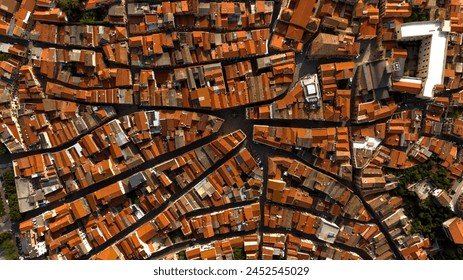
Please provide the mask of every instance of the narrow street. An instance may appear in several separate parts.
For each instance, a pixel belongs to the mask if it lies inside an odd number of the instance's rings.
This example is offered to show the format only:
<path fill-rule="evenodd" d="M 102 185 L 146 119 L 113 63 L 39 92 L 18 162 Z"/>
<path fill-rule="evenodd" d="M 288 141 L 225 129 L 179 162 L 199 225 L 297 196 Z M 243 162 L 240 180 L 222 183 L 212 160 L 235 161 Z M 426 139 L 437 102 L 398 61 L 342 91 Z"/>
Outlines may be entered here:
<path fill-rule="evenodd" d="M 243 144 L 214 165 L 180 193 L 175 194 L 169 201 L 160 207 L 148 213 L 141 219 L 112 238 L 102 246 L 98 247 L 87 256 L 82 257 L 82 259 L 87 259 L 122 239 L 129 233 L 138 227 L 147 222 L 166 209 L 170 202 L 174 201 L 183 195 L 216 168 L 232 157 L 242 146 L 246 146 L 254 157 L 260 162 L 264 173 L 262 194 L 259 200 L 261 208 L 261 217 L 263 217 L 266 200 L 268 169 L 268 157 L 285 157 L 297 160 L 326 175 L 334 178 L 348 187 L 361 199 L 365 207 L 372 217 L 374 221 L 385 235 L 390 246 L 397 258 L 401 257 L 400 252 L 387 231 L 382 224 L 378 216 L 365 201 L 359 189 L 351 182 L 338 177 L 326 171 L 315 166 L 292 153 L 267 147 L 263 145 L 257 144 L 252 141 L 253 129 L 254 124 L 263 122 L 260 120 L 249 120 L 245 118 L 245 107 L 237 107 L 213 112 L 211 113 L 226 120 L 218 135 L 225 135 L 240 128 L 248 137 Z M 101 182 L 101 186 L 93 186 L 73 194 L 66 199 L 66 201 L 71 201 L 96 190 L 101 188 L 110 183 L 126 177 L 138 171 L 154 165 L 167 159 L 179 155 L 185 151 L 182 149 L 156 159 L 155 162 L 146 163 L 136 170 L 131 170 L 117 176 L 107 181 Z M 302 127 L 330 127 L 326 123 L 315 121 L 304 120 Z M 272 120 L 271 125 L 297 127 L 297 125 L 287 121 Z M 261 238 L 263 233 L 273 232 L 265 227 L 261 218 L 257 232 Z M 200 146 L 203 142 L 206 143 L 210 140 L 205 138 L 201 143 L 195 143 L 185 148 L 185 150 L 190 150 Z M 202 214 L 222 209 L 211 209 L 198 210 L 188 215 Z M 162 250 L 163 254 L 176 250 L 181 245 L 177 244 L 173 246 Z M 244 203 L 224 206 L 223 209 L 228 208 L 241 206 L 252 202 L 246 202 Z M 370 258 L 362 250 L 355 251 L 364 258 Z M 44 208 L 39 210 L 37 212 L 44 212 Z M 157 252 L 152 258 L 159 255 Z"/>
<path fill-rule="evenodd" d="M 213 171 L 230 159 L 237 153 L 239 152 L 244 142 L 243 142 L 230 152 L 221 159 L 215 163 L 207 170 L 194 180 L 186 187 L 179 192 L 176 193 L 167 201 L 158 208 L 154 209 L 147 213 L 140 219 L 130 226 L 126 228 L 114 236 L 103 244 L 92 251 L 87 255 L 81 257 L 80 259 L 88 259 L 95 255 L 124 238 L 130 233 L 142 225 L 148 222 L 154 218 L 162 212 L 176 200 L 183 196 L 208 175 Z M 234 207 L 233 205 L 229 205 L 229 207 Z M 174 156 L 170 157 L 173 158 Z"/>
<path fill-rule="evenodd" d="M 267 233 L 272 233 L 287 234 L 289 233 L 295 236 L 303 239 L 307 239 L 317 244 L 318 243 L 324 243 L 321 241 L 313 235 L 306 234 L 302 232 L 292 229 L 289 231 L 285 229 L 281 228 L 275 229 L 270 228 L 266 228 L 263 230 Z M 365 252 L 364 251 L 354 247 L 347 246 L 341 243 L 336 242 L 334 243 L 329 245 L 335 248 L 342 249 L 340 250 L 350 251 L 355 253 L 359 255 L 362 259 L 367 260 L 371 260 L 372 258 Z"/>
<path fill-rule="evenodd" d="M 196 109 L 156 107 L 140 108 L 146 110 L 158 109 L 169 110 L 178 109 L 203 113 L 208 113 L 226 120 L 218 134 L 200 140 L 190 145 L 156 158 L 156 159 L 144 163 L 136 169 L 126 171 L 116 176 L 93 185 L 88 188 L 80 190 L 67 196 L 64 202 L 71 202 L 119 180 L 127 177 L 137 172 L 151 167 L 170 158 L 175 157 L 185 152 L 196 148 L 207 143 L 220 135 L 225 135 L 240 128 L 247 136 L 244 144 L 250 151 L 261 163 L 264 174 L 262 194 L 259 200 L 261 207 L 261 215 L 263 215 L 264 207 L 266 202 L 268 158 L 274 156 L 280 156 L 292 158 L 300 161 L 314 169 L 338 180 L 353 190 L 361 199 L 366 208 L 387 239 L 397 258 L 401 257 L 396 246 L 380 221 L 377 215 L 366 202 L 363 198 L 358 188 L 351 182 L 344 180 L 314 166 L 291 153 L 256 144 L 252 141 L 253 133 L 253 126 L 257 124 L 273 126 L 315 128 L 337 127 L 342 124 L 335 122 L 327 122 L 307 120 L 250 120 L 246 119 L 246 106 L 238 107 L 212 111 Z M 168 206 L 167 204 L 148 213 L 141 219 L 112 238 L 102 246 L 98 247 L 89 255 L 83 257 L 83 259 L 87 259 L 115 243 L 142 224 L 148 221 L 164 210 Z M 24 215 L 24 219 L 28 219 L 59 206 L 63 202 L 56 202 L 28 212 Z M 117 113 L 116 118 L 133 112 L 139 109 L 134 105 L 120 105 L 115 106 Z M 316 72 L 317 65 L 310 63 L 303 63 L 297 77 Z M 46 150 L 48 152 L 57 151 L 75 144 L 82 136 L 81 136 L 61 146 Z M 32 151 L 24 153 L 16 154 L 12 158 L 17 158 L 26 155 L 39 153 L 44 151 Z M 265 230 L 262 218 L 258 230 L 260 238 Z M 170 201 L 172 201 L 184 194 L 189 188 L 175 195 Z M 272 101 L 277 100 L 284 97 L 284 94 L 273 99 Z M 206 172 L 200 178 L 205 177 L 210 172 Z M 235 153 L 231 153 L 225 158 L 229 158 Z M 306 57 L 300 58 L 305 61 Z M 353 124 L 347 124 L 348 127 Z M 372 124 L 363 124 L 367 126 Z M 225 162 L 225 159 L 219 162 Z"/>
<path fill-rule="evenodd" d="M 173 252 L 184 250 L 189 247 L 193 245 L 205 245 L 215 241 L 219 241 L 228 238 L 245 236 L 247 235 L 256 233 L 256 231 L 241 231 L 237 232 L 232 232 L 225 234 L 221 234 L 210 238 L 206 238 L 196 239 L 189 240 L 175 244 L 169 247 L 164 248 L 151 255 L 150 260 L 162 259 Z"/>
<path fill-rule="evenodd" d="M 248 142 L 247 146 L 250 151 L 258 156 L 261 161 L 264 172 L 264 184 L 261 199 L 261 210 L 263 214 L 263 205 L 266 200 L 266 186 L 268 166 L 268 158 L 273 156 L 288 157 L 297 160 L 318 171 L 332 178 L 334 178 L 351 189 L 361 200 L 366 209 L 373 218 L 375 223 L 386 237 L 389 245 L 393 251 L 396 257 L 400 259 L 402 257 L 396 245 L 382 223 L 378 215 L 365 200 L 359 188 L 354 183 L 341 178 L 315 166 L 301 158 L 291 153 L 281 150 L 273 149 L 267 146 L 257 144 L 252 141 L 253 127 L 256 124 L 263 124 L 273 126 L 296 127 L 312 128 L 333 127 L 338 127 L 339 123 L 330 123 L 317 121 L 305 120 L 249 120 L 245 118 L 244 108 L 229 109 L 233 111 L 229 113 L 228 110 L 219 112 L 217 115 L 226 120 L 223 127 L 226 130 L 222 133 L 229 133 L 228 130 L 232 131 L 238 128 L 242 129 L 248 137 Z M 368 123 L 363 126 L 369 126 L 372 124 Z M 261 222 L 260 229 L 264 225 Z M 262 229 L 258 232 L 262 235 Z M 229 117 L 231 114 L 232 118 Z"/>
<path fill-rule="evenodd" d="M 64 199 L 27 212 L 23 214 L 23 221 L 34 217 L 63 204 L 74 201 L 120 180 L 127 178 L 135 173 L 152 167 L 160 163 L 202 146 L 219 137 L 240 129 L 244 132 L 247 137 L 245 141 L 217 162 L 180 192 L 176 193 L 167 201 L 159 207 L 148 212 L 143 217 L 108 240 L 103 244 L 79 259 L 88 259 L 124 238 L 133 231 L 142 225 L 148 222 L 165 210 L 177 199 L 181 197 L 222 164 L 233 157 L 241 148 L 246 147 L 260 164 L 263 174 L 263 184 L 259 199 L 254 201 L 248 201 L 204 209 L 200 209 L 187 214 L 188 217 L 245 205 L 258 201 L 260 205 L 260 213 L 261 217 L 257 230 L 249 232 L 233 232 L 206 239 L 191 239 L 163 249 L 152 255 L 151 259 L 161 258 L 171 253 L 193 245 L 204 244 L 234 236 L 241 236 L 253 233 L 257 233 L 260 238 L 259 249 L 262 250 L 263 233 L 290 233 L 302 238 L 306 238 L 315 242 L 321 242 L 316 237 L 293 230 L 267 228 L 264 224 L 264 208 L 267 203 L 268 160 L 272 157 L 284 157 L 299 161 L 313 169 L 338 181 L 354 192 L 361 200 L 365 208 L 372 217 L 372 222 L 378 226 L 386 238 L 397 259 L 403 258 L 397 246 L 381 221 L 379 216 L 365 200 L 360 189 L 352 182 L 341 178 L 313 165 L 306 159 L 299 157 L 293 153 L 254 143 L 253 138 L 253 131 L 254 125 L 261 125 L 304 128 L 355 127 L 370 126 L 375 123 L 384 122 L 385 118 L 371 123 L 361 124 L 317 121 L 304 119 L 290 120 L 250 120 L 246 118 L 246 108 L 270 103 L 284 98 L 288 91 L 272 99 L 245 106 L 215 110 L 159 106 L 145 107 L 129 104 L 118 104 L 112 105 L 116 110 L 117 114 L 111 118 L 106 120 L 101 124 L 105 124 L 113 120 L 140 110 L 182 110 L 213 115 L 224 119 L 223 125 L 219 132 L 201 139 L 191 144 L 171 152 L 167 153 L 145 162 L 139 166 L 75 192 L 68 195 Z M 310 43 L 306 43 L 302 52 L 296 54 L 296 67 L 293 81 L 289 89 L 297 83 L 301 77 L 310 74 L 315 74 L 320 64 L 352 60 L 348 58 L 324 58 L 310 59 L 306 56 Z M 94 128 L 64 144 L 51 148 L 4 155 L 0 156 L 0 167 L 6 167 L 12 160 L 27 156 L 45 153 L 51 153 L 66 149 L 74 145 L 83 137 L 91 133 L 98 128 Z M 82 49 L 101 50 L 101 47 L 93 48 L 74 46 L 62 46 L 41 42 L 31 42 L 27 40 L 0 35 L 0 39 L 4 42 L 45 48 L 56 47 L 71 49 L 75 48 Z M 361 53 L 356 59 L 356 64 L 378 58 L 378 54 L 374 52 L 378 45 L 363 42 L 361 46 Z M 334 243 L 333 247 L 354 252 L 365 259 L 371 259 L 370 255 L 360 249 L 350 247 L 340 243 Z M 0 232 L 9 230 L 18 225 L 13 225 L 9 220 L 0 218 Z M 49 81 L 72 88 L 78 88 L 69 84 L 41 77 L 40 82 L 44 89 Z M 270 27 L 275 26 L 281 3 L 276 2 Z M 263 56 L 264 55 L 240 57 L 223 63 L 228 64 Z M 127 0 L 123 0 L 126 29 L 130 31 L 127 19 Z M 129 62 L 125 67 L 131 67 L 133 76 L 141 67 L 131 66 L 131 56 L 128 56 Z M 323 214 L 306 208 L 307 212 L 322 216 Z M 427 104 L 417 102 L 415 105 L 421 108 Z M 399 108 L 399 112 L 410 108 L 404 106 Z M 78 102 L 84 105 L 96 105 L 90 103 Z M 57 97 L 52 97 L 58 100 L 67 100 Z M 7 207 L 2 191 L 2 199 Z M 305 210 L 295 207 L 291 207 L 301 211 Z M 211 63 L 208 61 L 196 65 Z M 162 3 L 156 0 L 151 3 Z M 292 208 L 286 204 L 285 207 Z"/>
<path fill-rule="evenodd" d="M 23 214 L 23 220 L 30 219 L 45 212 L 46 211 L 51 210 L 59 206 L 63 203 L 68 203 L 78 199 L 85 196 L 90 193 L 94 192 L 118 181 L 127 178 L 136 173 L 143 170 L 153 167 L 158 164 L 170 159 L 178 156 L 188 151 L 193 150 L 202 146 L 217 138 L 217 134 L 213 134 L 199 140 L 187 146 L 178 149 L 172 152 L 161 155 L 157 157 L 152 160 L 146 161 L 136 168 L 130 169 L 108 179 L 99 182 L 94 184 L 89 187 L 82 189 L 70 194 L 65 197 L 64 201 L 58 201 L 50 203 L 42 207 L 27 212 Z"/>

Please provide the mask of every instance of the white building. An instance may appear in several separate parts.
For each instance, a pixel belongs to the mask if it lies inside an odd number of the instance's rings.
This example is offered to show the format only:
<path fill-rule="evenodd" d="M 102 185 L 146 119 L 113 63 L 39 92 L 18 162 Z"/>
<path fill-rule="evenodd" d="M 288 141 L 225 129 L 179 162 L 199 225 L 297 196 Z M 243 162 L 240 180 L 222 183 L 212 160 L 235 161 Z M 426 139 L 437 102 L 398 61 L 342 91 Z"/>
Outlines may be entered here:
<path fill-rule="evenodd" d="M 321 218 L 317 221 L 319 222 L 319 226 L 316 233 L 316 237 L 321 240 L 330 243 L 330 244 L 334 243 L 339 232 L 339 226 L 336 224 L 328 221 L 323 218 Z"/>
<path fill-rule="evenodd" d="M 445 62 L 446 57 L 448 34 L 450 30 L 450 21 L 428 21 L 426 22 L 414 22 L 402 24 L 396 28 L 397 41 L 422 41 L 419 52 L 419 57 L 417 73 L 417 77 L 422 79 L 423 88 L 420 94 L 421 97 L 432 98 L 434 95 L 434 88 L 435 86 L 443 83 Z M 410 77 L 404 77 L 401 79 L 410 79 Z"/>

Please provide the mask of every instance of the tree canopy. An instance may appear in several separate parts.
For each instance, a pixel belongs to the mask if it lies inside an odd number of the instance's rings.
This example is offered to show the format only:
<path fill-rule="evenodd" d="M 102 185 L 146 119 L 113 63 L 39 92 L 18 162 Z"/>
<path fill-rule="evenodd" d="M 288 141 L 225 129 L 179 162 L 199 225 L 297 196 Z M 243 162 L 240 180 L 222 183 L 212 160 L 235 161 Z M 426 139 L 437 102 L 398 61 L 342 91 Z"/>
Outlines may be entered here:
<path fill-rule="evenodd" d="M 435 157 L 425 163 L 405 170 L 397 171 L 391 171 L 399 177 L 400 182 L 399 187 L 389 193 L 394 196 L 400 196 L 403 200 L 404 207 L 412 221 L 411 222 L 412 227 L 411 230 L 412 233 L 422 233 L 424 237 L 428 237 L 433 241 L 437 240 L 439 244 L 443 249 L 440 256 L 436 258 L 451 259 L 463 259 L 463 251 L 456 249 L 454 244 L 446 237 L 441 224 L 455 215 L 448 207 L 439 207 L 429 198 L 421 201 L 415 193 L 406 189 L 407 185 L 421 181 L 425 179 L 429 178 L 435 183 L 437 187 L 448 190 L 451 182 L 447 177 L 447 170 L 439 166 L 436 172 L 431 172 L 433 167 L 437 166 Z"/>
<path fill-rule="evenodd" d="M 9 59 L 10 55 L 7 53 L 1 53 L 0 51 L 0 61 L 3 61 Z"/>
<path fill-rule="evenodd" d="M 6 259 L 9 260 L 14 260 L 18 258 L 18 254 L 17 254 L 15 242 L 14 243 L 13 236 L 9 233 L 0 233 L 0 249 L 5 252 Z"/>
<path fill-rule="evenodd" d="M 60 7 L 66 14 L 70 22 L 78 22 L 86 24 L 95 24 L 104 23 L 104 18 L 106 14 L 103 8 L 95 10 L 89 11 L 84 11 L 80 9 L 79 4 L 80 4 L 78 0 L 57 0 L 56 2 L 58 7 Z"/>
<path fill-rule="evenodd" d="M 183 250 L 177 253 L 179 261 L 180 260 L 186 260 L 186 252 L 187 251 Z"/>
<path fill-rule="evenodd" d="M 10 218 L 14 221 L 19 221 L 21 218 L 21 214 L 19 210 L 19 205 L 18 200 L 15 183 L 14 177 L 14 173 L 12 169 L 8 169 L 10 170 L 5 171 L 3 175 L 3 181 L 2 183 L 5 190 L 6 197 L 8 198 L 9 204 L 10 214 L 9 212 Z"/>
<path fill-rule="evenodd" d="M 244 252 L 243 248 L 233 248 L 233 256 L 235 260 L 245 260 L 246 258 L 245 252 Z"/>

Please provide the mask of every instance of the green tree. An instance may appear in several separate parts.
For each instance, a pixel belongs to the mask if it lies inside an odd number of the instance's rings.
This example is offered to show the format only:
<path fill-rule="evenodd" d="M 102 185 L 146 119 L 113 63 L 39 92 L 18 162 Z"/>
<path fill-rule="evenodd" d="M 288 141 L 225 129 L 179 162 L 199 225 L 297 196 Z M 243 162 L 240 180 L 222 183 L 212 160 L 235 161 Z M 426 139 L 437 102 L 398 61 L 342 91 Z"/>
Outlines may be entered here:
<path fill-rule="evenodd" d="M 9 186 L 13 185 L 13 187 L 15 182 L 14 179 L 14 173 L 12 169 L 8 169 L 8 170 L 4 172 L 3 179 L 5 184 Z"/>
<path fill-rule="evenodd" d="M 87 24 L 101 24 L 108 23 L 105 21 L 105 17 L 107 13 L 105 9 L 101 8 L 100 9 L 89 11 L 82 12 L 79 19 L 80 23 Z"/>
<path fill-rule="evenodd" d="M 70 22 L 78 22 L 86 24 L 97 24 L 104 23 L 104 19 L 107 13 L 106 9 L 102 8 L 90 11 L 82 11 L 79 6 L 79 0 L 57 0 L 56 2 L 58 7 L 62 9 L 66 14 Z"/>
<path fill-rule="evenodd" d="M 179 260 L 186 260 L 186 252 L 187 251 L 183 250 L 177 253 L 177 255 Z"/>
<path fill-rule="evenodd" d="M 404 207 L 411 219 L 411 233 L 422 233 L 425 237 L 429 237 L 433 241 L 438 241 L 440 247 L 443 249 L 440 255 L 434 257 L 436 258 L 449 259 L 463 259 L 463 250 L 455 248 L 455 246 L 446 236 L 442 228 L 442 223 L 454 215 L 448 207 L 440 207 L 435 204 L 431 198 L 420 201 L 415 192 L 407 190 L 408 185 L 428 178 L 432 180 L 437 187 L 448 190 L 452 182 L 447 177 L 448 171 L 437 164 L 439 159 L 434 156 L 424 163 L 405 170 L 393 170 L 389 171 L 399 177 L 399 187 L 389 192 L 393 196 L 400 196 L 403 200 Z"/>
<path fill-rule="evenodd" d="M 0 61 L 2 61 L 6 60 L 10 58 L 10 54 L 6 53 L 0 53 Z"/>
<path fill-rule="evenodd" d="M 4 154 L 8 153 L 8 151 L 6 147 L 3 143 L 0 143 L 0 155 L 4 155 Z"/>
<path fill-rule="evenodd" d="M 0 217 L 4 215 L 5 215 L 5 210 L 3 202 L 3 199 L 0 198 Z"/>
<path fill-rule="evenodd" d="M 429 17 L 427 11 L 420 9 L 416 8 L 412 10 L 412 14 L 410 17 L 406 18 L 405 17 L 405 22 L 412 22 L 423 21 L 427 21 Z"/>
<path fill-rule="evenodd" d="M 79 0 L 56 0 L 56 3 L 58 7 L 59 7 L 66 12 L 70 10 L 78 8 L 79 4 Z"/>
<path fill-rule="evenodd" d="M 452 112 L 449 116 L 452 118 L 457 119 L 463 114 L 463 107 L 453 107 L 453 111 Z"/>
<path fill-rule="evenodd" d="M 4 233 L 0 233 L 0 244 L 4 242 L 2 241 L 4 241 L 11 238 L 11 234 L 6 232 L 2 232 Z"/>
<path fill-rule="evenodd" d="M 8 199 L 10 212 L 9 214 L 11 219 L 15 221 L 19 221 L 21 219 L 21 215 L 19 209 L 19 205 L 18 200 L 15 183 L 14 177 L 14 173 L 12 169 L 8 169 L 10 170 L 5 171 L 3 175 L 3 181 L 2 183 L 5 189 L 5 193 Z"/>
<path fill-rule="evenodd" d="M 233 248 L 233 256 L 235 260 L 245 260 L 246 258 L 245 252 L 244 252 L 243 248 Z"/>
<path fill-rule="evenodd" d="M 14 260 L 18 258 L 18 254 L 17 254 L 15 242 L 14 243 L 13 236 L 9 233 L 0 233 L 0 247 L 5 253 L 6 259 L 9 260 Z"/>

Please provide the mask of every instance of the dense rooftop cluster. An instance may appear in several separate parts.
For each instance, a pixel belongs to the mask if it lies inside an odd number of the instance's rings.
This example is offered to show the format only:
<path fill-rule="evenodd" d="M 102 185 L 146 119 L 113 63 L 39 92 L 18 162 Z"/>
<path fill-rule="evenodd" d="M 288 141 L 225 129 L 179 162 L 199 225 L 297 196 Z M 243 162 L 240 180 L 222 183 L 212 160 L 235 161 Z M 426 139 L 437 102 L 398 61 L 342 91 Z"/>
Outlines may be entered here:
<path fill-rule="evenodd" d="M 24 157 L 13 161 L 14 170 L 17 178 L 17 186 L 20 202 L 20 210 L 24 212 L 61 199 L 72 193 L 135 168 L 147 161 L 152 160 L 161 155 L 180 148 L 217 131 L 222 124 L 222 120 L 211 116 L 188 112 L 173 111 L 147 111 L 135 113 L 132 115 L 112 120 L 79 139 L 73 146 L 58 152 L 40 154 Z"/>
<path fill-rule="evenodd" d="M 288 151 L 293 151 L 298 153 L 312 161 L 312 164 L 327 171 L 328 172 L 339 176 L 347 180 L 351 180 L 352 174 L 352 167 L 350 163 L 351 155 L 349 141 L 349 132 L 347 127 L 314 129 L 262 126 L 256 125 L 253 133 L 254 141 L 263 144 Z"/>
<path fill-rule="evenodd" d="M 61 260 L 80 259 L 204 259 L 342 259 L 418 259 L 463 258 L 463 184 L 463 93 L 462 74 L 463 2 L 459 0 L 428 1 L 374 0 L 262 0 L 215 2 L 199 0 L 145 2 L 109 0 L 59 1 L 51 0 L 0 0 L 0 140 L 11 155 L 19 220 L 20 253 L 24 258 Z"/>

